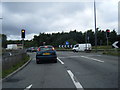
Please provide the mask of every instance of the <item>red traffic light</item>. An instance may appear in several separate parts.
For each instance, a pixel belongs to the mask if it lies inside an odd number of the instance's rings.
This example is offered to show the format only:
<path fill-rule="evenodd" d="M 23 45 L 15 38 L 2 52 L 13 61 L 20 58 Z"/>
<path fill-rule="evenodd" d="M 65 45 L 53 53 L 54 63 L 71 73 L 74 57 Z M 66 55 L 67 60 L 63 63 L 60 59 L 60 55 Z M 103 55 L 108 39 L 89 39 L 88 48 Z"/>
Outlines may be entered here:
<path fill-rule="evenodd" d="M 111 31 L 107 29 L 106 32 L 110 32 Z"/>

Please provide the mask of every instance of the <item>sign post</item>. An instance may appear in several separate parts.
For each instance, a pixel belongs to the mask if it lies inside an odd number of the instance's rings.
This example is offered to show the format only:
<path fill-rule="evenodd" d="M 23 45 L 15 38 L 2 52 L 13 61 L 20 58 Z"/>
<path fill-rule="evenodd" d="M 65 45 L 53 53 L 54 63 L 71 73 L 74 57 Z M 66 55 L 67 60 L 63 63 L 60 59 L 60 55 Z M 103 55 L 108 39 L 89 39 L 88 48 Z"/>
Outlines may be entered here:
<path fill-rule="evenodd" d="M 109 41 L 108 43 L 109 37 L 110 30 L 108 29 L 107 28 L 106 33 L 107 45 L 108 47 Z"/>

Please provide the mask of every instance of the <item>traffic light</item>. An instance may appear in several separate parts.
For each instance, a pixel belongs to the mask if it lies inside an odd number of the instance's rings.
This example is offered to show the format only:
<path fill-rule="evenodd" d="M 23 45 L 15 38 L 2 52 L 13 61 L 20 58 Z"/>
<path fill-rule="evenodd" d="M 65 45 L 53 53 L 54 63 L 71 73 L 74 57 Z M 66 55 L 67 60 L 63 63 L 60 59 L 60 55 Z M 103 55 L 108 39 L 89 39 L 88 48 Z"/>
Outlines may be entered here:
<path fill-rule="evenodd" d="M 25 38 L 25 30 L 23 28 L 21 31 L 21 38 Z"/>
<path fill-rule="evenodd" d="M 106 31 L 106 37 L 109 37 L 110 31 L 108 28 Z"/>

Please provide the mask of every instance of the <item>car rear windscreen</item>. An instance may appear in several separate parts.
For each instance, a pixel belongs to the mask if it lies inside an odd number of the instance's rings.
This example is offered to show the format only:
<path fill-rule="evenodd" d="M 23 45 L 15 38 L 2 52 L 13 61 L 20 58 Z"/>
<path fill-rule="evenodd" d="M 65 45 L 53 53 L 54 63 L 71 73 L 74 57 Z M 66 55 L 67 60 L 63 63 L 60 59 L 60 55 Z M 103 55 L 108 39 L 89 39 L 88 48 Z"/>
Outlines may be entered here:
<path fill-rule="evenodd" d="M 47 51 L 52 50 L 52 47 L 46 47 L 48 48 L 44 47 L 41 47 L 40 50 L 43 51 Z"/>

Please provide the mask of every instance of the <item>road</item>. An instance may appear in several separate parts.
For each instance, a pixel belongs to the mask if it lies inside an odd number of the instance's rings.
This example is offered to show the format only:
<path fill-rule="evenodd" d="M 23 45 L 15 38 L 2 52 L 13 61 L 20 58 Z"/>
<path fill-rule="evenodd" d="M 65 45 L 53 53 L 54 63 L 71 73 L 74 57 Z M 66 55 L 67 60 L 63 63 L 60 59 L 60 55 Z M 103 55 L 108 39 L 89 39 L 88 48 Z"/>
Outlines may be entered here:
<path fill-rule="evenodd" d="M 8 79 L 4 81 L 3 82 L 3 88 L 20 88 L 26 90 L 34 88 L 57 88 L 65 88 L 77 90 L 80 88 L 82 88 L 79 90 L 85 90 L 88 88 L 94 88 L 95 90 L 98 88 L 107 88 L 115 90 L 114 88 L 118 88 L 118 57 L 113 56 L 109 56 L 95 53 L 84 53 L 80 52 L 78 53 L 63 51 L 64 52 L 61 51 L 57 52 L 58 58 L 58 63 L 50 63 L 36 64 L 35 61 L 35 53 L 30 53 L 30 55 L 32 59 L 30 63 L 23 69 Z"/>

